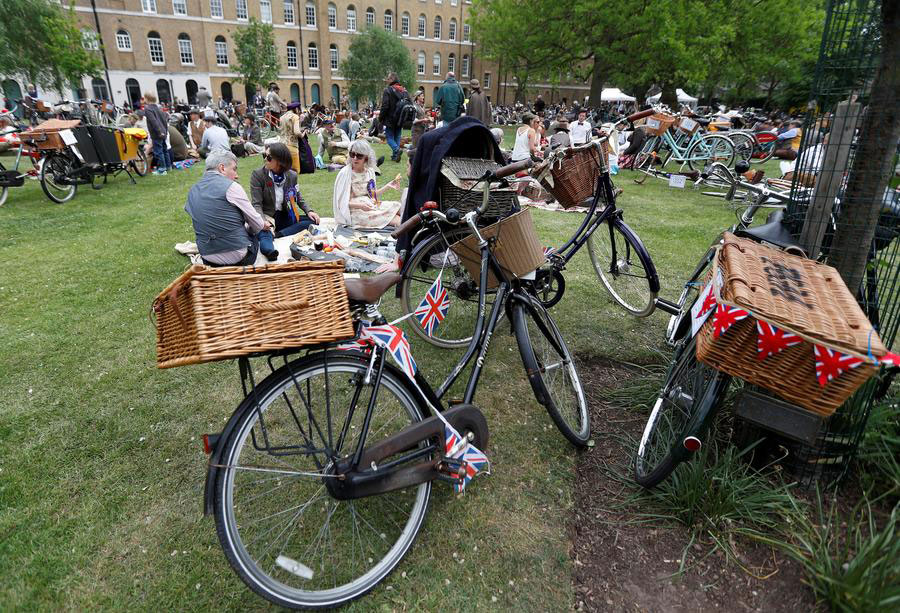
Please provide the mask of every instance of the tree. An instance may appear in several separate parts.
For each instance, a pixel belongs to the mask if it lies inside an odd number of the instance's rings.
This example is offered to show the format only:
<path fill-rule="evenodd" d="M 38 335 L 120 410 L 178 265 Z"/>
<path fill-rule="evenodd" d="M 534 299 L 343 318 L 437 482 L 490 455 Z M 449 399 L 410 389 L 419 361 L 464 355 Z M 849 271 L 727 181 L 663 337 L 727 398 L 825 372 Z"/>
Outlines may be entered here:
<path fill-rule="evenodd" d="M 388 72 L 396 72 L 400 83 L 408 89 L 414 88 L 416 82 L 415 77 L 416 69 L 409 52 L 399 36 L 392 32 L 388 32 L 377 26 L 373 26 L 353 37 L 350 45 L 348 55 L 341 63 L 340 68 L 342 74 L 349 84 L 348 89 L 350 97 L 360 100 L 367 100 L 377 103 L 384 87 L 384 78 Z"/>
<path fill-rule="evenodd" d="M 273 26 L 269 24 L 264 24 L 251 17 L 247 26 L 237 28 L 232 35 L 235 43 L 235 53 L 237 61 L 237 71 L 240 76 L 238 80 L 251 88 L 264 85 L 277 79 L 281 67 L 276 49 Z"/>
<path fill-rule="evenodd" d="M 4 74 L 24 76 L 30 83 L 62 91 L 68 85 L 76 83 L 84 76 L 98 76 L 101 71 L 101 63 L 96 52 L 86 50 L 82 45 L 82 35 L 72 8 L 64 9 L 58 4 L 45 0 L 0 0 L 0 66 Z"/>

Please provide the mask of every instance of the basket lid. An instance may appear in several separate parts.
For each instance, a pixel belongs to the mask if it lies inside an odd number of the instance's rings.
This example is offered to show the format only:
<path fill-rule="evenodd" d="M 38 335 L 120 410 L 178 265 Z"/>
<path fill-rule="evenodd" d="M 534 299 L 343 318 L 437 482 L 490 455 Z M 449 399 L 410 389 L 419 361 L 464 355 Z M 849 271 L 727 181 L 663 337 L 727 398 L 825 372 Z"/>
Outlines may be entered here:
<path fill-rule="evenodd" d="M 446 157 L 442 159 L 441 166 L 442 174 L 452 179 L 454 177 L 464 180 L 469 180 L 480 179 L 488 171 L 495 170 L 501 166 L 495 161 L 475 158 L 453 157 Z M 444 171 L 448 171 L 454 176 L 449 176 L 448 172 Z"/>

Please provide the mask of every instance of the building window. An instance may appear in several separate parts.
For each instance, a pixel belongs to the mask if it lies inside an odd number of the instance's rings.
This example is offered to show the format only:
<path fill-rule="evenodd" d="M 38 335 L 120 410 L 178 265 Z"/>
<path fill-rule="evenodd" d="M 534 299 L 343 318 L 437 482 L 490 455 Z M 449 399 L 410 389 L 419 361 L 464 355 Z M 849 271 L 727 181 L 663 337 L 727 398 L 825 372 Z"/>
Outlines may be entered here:
<path fill-rule="evenodd" d="M 455 72 L 455 67 L 456 57 L 454 53 L 450 53 L 448 56 L 448 60 L 447 67 L 448 72 Z"/>
<path fill-rule="evenodd" d="M 457 6 L 458 2 L 458 0 L 450 0 L 451 7 L 452 6 Z"/>
<path fill-rule="evenodd" d="M 336 6 L 333 4 L 328 4 L 328 25 L 329 29 L 333 30 L 337 29 L 337 16 Z"/>
<path fill-rule="evenodd" d="M 374 26 L 376 17 L 375 10 L 370 7 L 366 11 L 366 23 L 367 27 Z"/>
<path fill-rule="evenodd" d="M 339 52 L 335 44 L 331 44 L 329 48 L 330 58 L 330 66 L 332 71 L 337 71 L 339 68 Z"/>
<path fill-rule="evenodd" d="M 227 50 L 227 42 L 223 36 L 217 36 L 215 39 L 214 44 L 216 63 L 219 66 L 226 66 L 229 64 Z"/>
<path fill-rule="evenodd" d="M 425 63 L 426 57 L 424 51 L 420 51 L 418 54 L 417 65 L 417 72 L 420 76 L 425 74 Z"/>
<path fill-rule="evenodd" d="M 469 55 L 462 55 L 462 73 L 463 77 L 469 77 L 470 64 L 470 60 Z"/>
<path fill-rule="evenodd" d="M 191 39 L 187 34 L 181 33 L 178 37 L 178 44 L 180 59 L 182 65 L 193 65 L 194 63 Z"/>
<path fill-rule="evenodd" d="M 129 52 L 133 50 L 132 45 L 130 34 L 125 30 L 118 30 L 116 35 L 116 39 L 117 47 L 119 51 L 127 51 Z"/>
<path fill-rule="evenodd" d="M 156 0 L 141 0 L 142 11 L 145 13 L 157 13 L 157 9 Z"/>
<path fill-rule="evenodd" d="M 236 18 L 239 20 L 247 20 L 248 18 L 247 0 L 236 0 Z"/>
<path fill-rule="evenodd" d="M 187 11 L 186 0 L 173 0 L 173 15 L 187 15 Z"/>
<path fill-rule="evenodd" d="M 223 18 L 223 9 L 222 0 L 210 0 L 210 13 L 211 17 L 220 19 Z"/>
<path fill-rule="evenodd" d="M 315 43 L 310 43 L 308 47 L 308 67 L 311 69 L 318 70 L 319 66 L 318 56 L 318 52 L 317 47 Z"/>
<path fill-rule="evenodd" d="M 260 0 L 260 5 L 261 21 L 264 23 L 272 23 L 272 13 L 271 0 Z"/>
<path fill-rule="evenodd" d="M 84 49 L 89 50 L 99 50 L 99 40 L 96 34 L 93 30 L 88 29 L 84 29 L 81 31 L 82 37 L 82 45 Z"/>
<path fill-rule="evenodd" d="M 439 40 L 441 39 L 442 29 L 442 20 L 439 16 L 435 18 L 434 23 L 433 34 L 434 39 Z"/>
<path fill-rule="evenodd" d="M 347 26 L 347 31 L 351 32 L 356 31 L 356 12 L 354 6 L 350 5 L 347 10 L 346 15 Z"/>
<path fill-rule="evenodd" d="M 442 4 L 442 0 L 435 0 L 435 4 Z"/>
<path fill-rule="evenodd" d="M 284 23 L 287 25 L 294 25 L 294 9 L 292 0 L 286 0 L 283 2 L 284 18 Z"/>
<path fill-rule="evenodd" d="M 418 19 L 418 25 L 417 36 L 420 38 L 426 38 L 426 18 L 424 14 L 421 14 Z"/>
<path fill-rule="evenodd" d="M 470 27 L 467 23 L 463 25 L 462 34 L 463 42 L 469 42 L 470 38 Z"/>
<path fill-rule="evenodd" d="M 457 29 L 457 22 L 455 18 L 451 18 L 448 27 L 448 38 L 452 41 L 456 41 Z"/>
<path fill-rule="evenodd" d="M 433 58 L 433 75 L 440 75 L 441 63 L 441 58 L 440 53 L 434 53 Z"/>
<path fill-rule="evenodd" d="M 307 2 L 305 6 L 306 25 L 316 27 L 316 8 L 315 4 L 311 2 Z"/>
<path fill-rule="evenodd" d="M 402 36 L 409 36 L 410 32 L 410 17 L 409 13 L 404 12 L 401 17 L 401 32 Z"/>
<path fill-rule="evenodd" d="M 157 65 L 165 64 L 165 61 L 162 42 L 157 32 L 150 32 L 147 37 L 151 63 Z"/>
<path fill-rule="evenodd" d="M 287 44 L 287 67 L 290 68 L 295 69 L 298 67 L 297 54 L 297 47 L 293 41 L 289 41 Z"/>
<path fill-rule="evenodd" d="M 491 85 L 491 73 L 487 72 L 484 73 L 483 83 L 483 87 L 485 90 L 490 89 Z"/>
<path fill-rule="evenodd" d="M 393 15 L 390 10 L 386 10 L 384 14 L 384 29 L 387 31 L 393 31 Z"/>

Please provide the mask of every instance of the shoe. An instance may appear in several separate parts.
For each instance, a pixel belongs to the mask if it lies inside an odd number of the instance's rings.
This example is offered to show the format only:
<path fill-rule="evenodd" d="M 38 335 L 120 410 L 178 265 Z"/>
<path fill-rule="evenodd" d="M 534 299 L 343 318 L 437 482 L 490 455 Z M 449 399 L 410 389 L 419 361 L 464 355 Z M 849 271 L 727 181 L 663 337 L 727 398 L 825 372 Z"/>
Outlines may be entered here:
<path fill-rule="evenodd" d="M 167 171 L 165 170 L 161 170 L 157 169 L 159 170 L 154 171 L 154 174 L 159 176 L 163 176 L 167 175 Z"/>
<path fill-rule="evenodd" d="M 270 261 L 276 261 L 278 258 L 279 254 L 278 250 L 273 250 L 272 252 L 262 254 Z"/>
<path fill-rule="evenodd" d="M 384 157 L 383 155 L 379 157 L 376 162 L 376 166 L 380 166 L 379 167 L 383 164 L 385 160 L 385 155 Z"/>

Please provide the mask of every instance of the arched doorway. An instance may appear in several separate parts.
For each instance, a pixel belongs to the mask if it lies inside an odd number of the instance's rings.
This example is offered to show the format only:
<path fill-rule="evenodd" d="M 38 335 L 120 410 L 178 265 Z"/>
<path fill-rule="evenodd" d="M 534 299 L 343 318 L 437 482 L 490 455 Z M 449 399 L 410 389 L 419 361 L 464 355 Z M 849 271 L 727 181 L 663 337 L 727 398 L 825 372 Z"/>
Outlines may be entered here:
<path fill-rule="evenodd" d="M 196 95 L 198 91 L 198 85 L 196 81 L 192 79 L 186 80 L 186 87 L 187 101 L 189 105 L 196 105 Z"/>
<path fill-rule="evenodd" d="M 9 79 L 2 81 L 2 92 L 5 98 L 9 99 L 9 107 L 16 103 L 13 101 L 23 99 L 20 85 L 16 81 Z M 15 113 L 20 119 L 23 117 L 23 109 L 20 104 Z"/>
<path fill-rule="evenodd" d="M 156 87 L 159 104 L 170 105 L 172 101 L 170 85 L 168 81 L 164 79 L 158 79 L 156 82 Z"/>
<path fill-rule="evenodd" d="M 340 87 L 336 84 L 332 84 L 331 89 L 331 96 L 334 100 L 338 109 L 340 109 L 341 102 L 340 97 Z"/>
<path fill-rule="evenodd" d="M 290 96 L 292 102 L 300 102 L 300 89 L 298 83 L 292 83 L 290 86 Z"/>
<path fill-rule="evenodd" d="M 140 106 L 140 100 L 142 96 L 139 84 L 137 80 L 133 78 L 126 79 L 126 91 L 130 105 L 134 110 Z"/>
<path fill-rule="evenodd" d="M 311 88 L 311 96 L 313 104 L 320 104 L 320 89 L 318 84 L 313 84 Z"/>
<path fill-rule="evenodd" d="M 233 98 L 232 93 L 232 87 L 230 82 L 226 81 L 221 84 L 220 90 L 221 92 L 221 97 L 229 103 Z"/>

